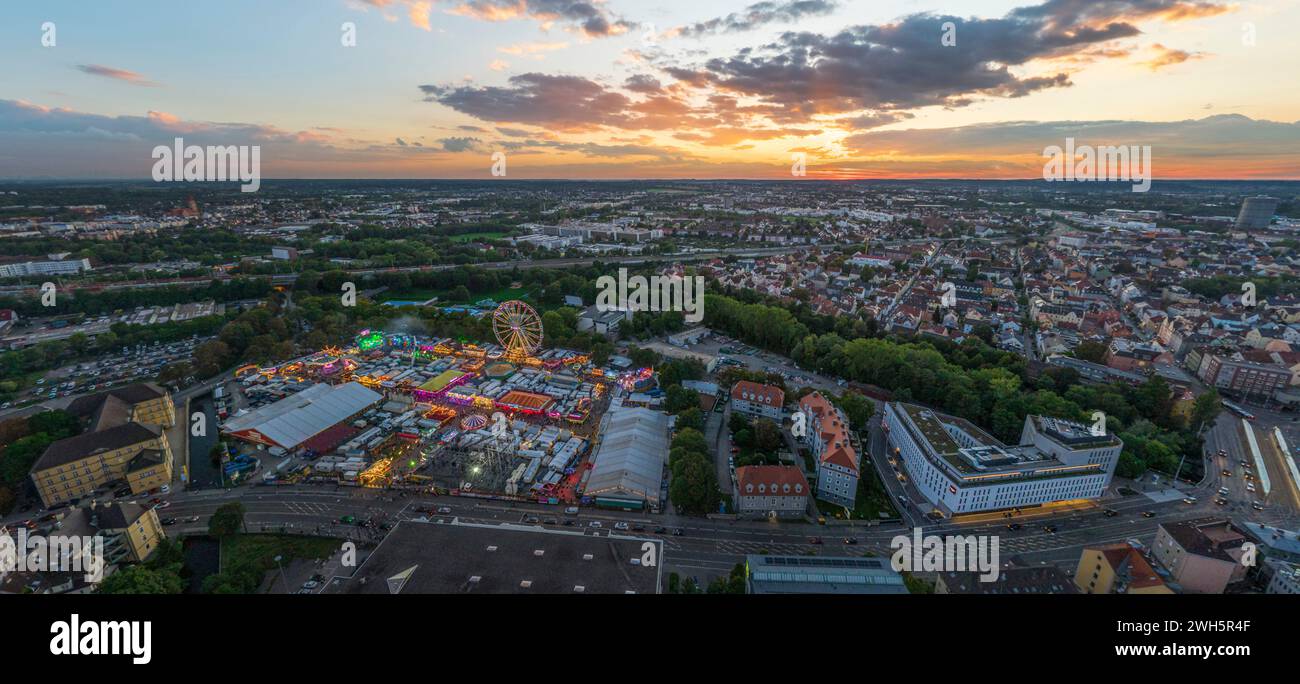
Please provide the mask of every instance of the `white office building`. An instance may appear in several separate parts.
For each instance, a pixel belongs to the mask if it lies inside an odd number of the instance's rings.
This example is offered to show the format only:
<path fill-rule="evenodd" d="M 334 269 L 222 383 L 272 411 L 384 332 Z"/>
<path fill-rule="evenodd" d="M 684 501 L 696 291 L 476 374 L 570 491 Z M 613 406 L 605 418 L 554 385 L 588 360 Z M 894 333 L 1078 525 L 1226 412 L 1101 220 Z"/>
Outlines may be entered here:
<path fill-rule="evenodd" d="M 0 278 L 25 277 L 55 275 L 70 275 L 92 270 L 88 259 L 76 259 L 20 262 L 0 265 Z"/>
<path fill-rule="evenodd" d="M 1027 416 L 1018 446 L 1005 445 L 969 421 L 911 404 L 893 402 L 886 404 L 885 421 L 889 456 L 901 462 L 916 489 L 945 515 L 1037 506 L 1056 502 L 1100 498 L 1111 479 L 1123 445 L 1114 435 L 1094 436 L 1087 425 L 1043 416 Z"/>

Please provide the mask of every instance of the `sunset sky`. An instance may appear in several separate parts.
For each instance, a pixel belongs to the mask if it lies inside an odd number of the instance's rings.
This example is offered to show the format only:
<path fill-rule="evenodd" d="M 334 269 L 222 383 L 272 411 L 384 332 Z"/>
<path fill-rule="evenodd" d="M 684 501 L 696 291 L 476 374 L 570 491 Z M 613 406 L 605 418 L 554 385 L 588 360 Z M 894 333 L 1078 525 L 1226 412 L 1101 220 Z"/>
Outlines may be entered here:
<path fill-rule="evenodd" d="M 1300 25 L 1300 0 L 980 0 L 936 2 L 917 0 L 280 0 L 201 2 L 52 0 L 3 4 L 0 16 L 0 178 L 149 178 L 152 149 L 182 136 L 189 145 L 261 145 L 262 176 L 269 178 L 489 178 L 493 151 L 505 152 L 511 178 L 789 178 L 792 154 L 806 153 L 809 178 L 1025 178 L 1041 176 L 1044 148 L 1072 136 L 1081 144 L 1151 145 L 1155 178 L 1300 178 L 1300 56 L 1293 28 Z M 345 21 L 355 24 L 356 46 L 341 45 Z M 956 45 L 943 46 L 944 22 L 954 24 Z M 43 46 L 46 21 L 54 23 L 54 46 Z"/>

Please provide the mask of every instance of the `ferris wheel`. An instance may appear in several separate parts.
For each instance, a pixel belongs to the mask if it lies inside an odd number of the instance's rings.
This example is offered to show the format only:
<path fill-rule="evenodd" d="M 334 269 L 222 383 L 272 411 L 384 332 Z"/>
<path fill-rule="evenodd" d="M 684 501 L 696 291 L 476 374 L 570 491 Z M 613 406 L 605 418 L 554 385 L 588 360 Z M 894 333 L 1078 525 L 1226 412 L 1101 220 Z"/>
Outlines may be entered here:
<path fill-rule="evenodd" d="M 506 350 L 506 357 L 513 360 L 521 360 L 533 355 L 540 349 L 543 336 L 543 327 L 540 317 L 534 309 L 521 301 L 513 300 L 501 304 L 493 313 L 493 330 L 497 340 Z"/>

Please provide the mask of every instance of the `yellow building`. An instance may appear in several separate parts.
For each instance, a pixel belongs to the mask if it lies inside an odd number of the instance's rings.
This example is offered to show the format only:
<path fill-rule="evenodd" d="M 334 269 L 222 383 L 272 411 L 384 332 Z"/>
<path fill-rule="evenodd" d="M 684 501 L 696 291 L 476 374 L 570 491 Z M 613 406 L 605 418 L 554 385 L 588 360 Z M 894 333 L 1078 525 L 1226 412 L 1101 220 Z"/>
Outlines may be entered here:
<path fill-rule="evenodd" d="M 102 537 L 104 541 L 104 559 L 109 566 L 125 562 L 141 562 L 147 559 L 159 546 L 166 536 L 156 511 L 134 503 L 112 503 L 104 505 L 72 509 L 58 522 L 58 529 L 52 536 Z"/>
<path fill-rule="evenodd" d="M 166 436 L 161 430 L 136 423 L 125 424 L 57 441 L 51 444 L 33 466 L 31 477 L 46 507 L 87 496 L 101 486 L 124 481 L 131 485 L 131 492 L 139 494 L 172 480 L 172 455 Z"/>
<path fill-rule="evenodd" d="M 136 495 L 171 482 L 173 474 L 173 457 L 164 429 L 175 425 L 175 410 L 171 397 L 154 383 L 136 383 L 72 401 L 66 411 L 84 422 L 87 430 L 82 434 L 52 443 L 32 467 L 31 476 L 46 507 L 87 496 L 102 486 L 125 482 Z"/>
<path fill-rule="evenodd" d="M 1174 593 L 1158 575 L 1140 551 L 1126 543 L 1116 543 L 1103 546 L 1084 547 L 1074 579 L 1074 583 L 1082 593 L 1105 594 L 1170 594 Z"/>
<path fill-rule="evenodd" d="M 113 389 L 94 395 L 79 398 L 71 403 L 66 410 L 73 415 L 84 420 L 88 419 L 91 430 L 98 430 L 127 422 L 131 422 L 168 428 L 175 425 L 175 410 L 171 397 L 162 388 L 152 383 L 137 383 L 131 385 Z"/>

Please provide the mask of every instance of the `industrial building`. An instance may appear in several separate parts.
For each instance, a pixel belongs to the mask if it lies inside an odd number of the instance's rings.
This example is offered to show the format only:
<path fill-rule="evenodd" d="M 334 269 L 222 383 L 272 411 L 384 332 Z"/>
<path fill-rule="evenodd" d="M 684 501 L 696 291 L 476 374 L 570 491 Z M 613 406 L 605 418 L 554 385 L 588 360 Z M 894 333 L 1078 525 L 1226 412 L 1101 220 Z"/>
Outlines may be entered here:
<path fill-rule="evenodd" d="M 586 497 L 594 497 L 596 505 L 638 510 L 645 508 L 657 511 L 661 504 L 661 486 L 669 445 L 669 418 L 666 414 L 648 409 L 620 407 L 610 410 L 603 419 L 600 440 L 594 455 L 594 464 L 585 489 Z"/>
<path fill-rule="evenodd" d="M 223 431 L 236 439 L 291 451 L 310 439 L 341 423 L 348 421 L 384 399 L 381 395 L 356 382 L 351 382 L 340 385 L 316 384 L 298 393 L 231 419 L 225 425 Z"/>
<path fill-rule="evenodd" d="M 1121 440 L 1110 434 L 1095 435 L 1087 425 L 1047 417 L 1027 415 L 1019 445 L 1007 446 L 968 421 L 912 404 L 892 402 L 886 404 L 884 425 L 890 457 L 901 461 L 917 490 L 945 515 L 1028 507 L 1067 501 L 1100 498 L 1110 481 L 1123 446 Z"/>

